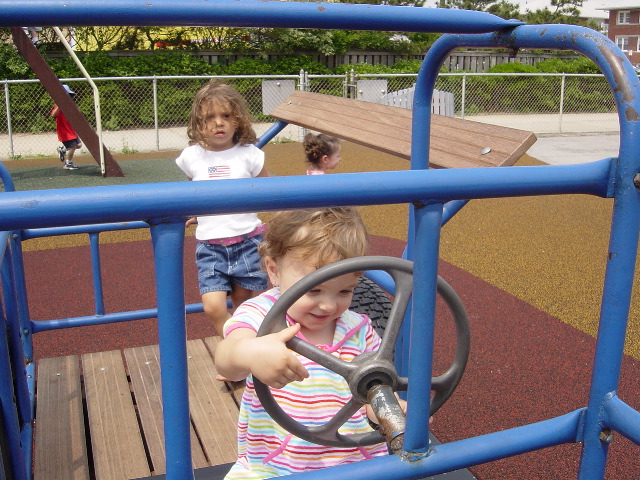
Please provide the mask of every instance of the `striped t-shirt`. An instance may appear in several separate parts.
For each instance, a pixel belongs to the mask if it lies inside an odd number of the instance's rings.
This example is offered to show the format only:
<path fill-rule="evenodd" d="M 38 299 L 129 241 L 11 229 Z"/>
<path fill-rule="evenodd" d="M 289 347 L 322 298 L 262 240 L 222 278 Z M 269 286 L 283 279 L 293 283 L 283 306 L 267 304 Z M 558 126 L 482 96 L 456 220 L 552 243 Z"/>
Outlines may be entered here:
<path fill-rule="evenodd" d="M 389 454 L 385 443 L 364 447 L 338 448 L 311 443 L 294 436 L 277 424 L 263 408 L 254 390 L 253 378 L 249 375 L 240 408 L 238 431 L 238 459 L 225 479 L 260 479 L 286 475 L 359 461 L 364 459 Z M 346 381 L 341 376 L 294 352 L 298 359 L 310 373 L 310 377 L 300 382 L 291 382 L 282 389 L 271 389 L 272 394 L 285 412 L 298 422 L 308 426 L 323 425 L 332 418 L 352 397 Z M 333 345 L 318 346 L 345 361 L 351 361 L 361 353 L 376 350 L 380 344 L 380 339 L 373 329 L 369 317 L 347 310 L 336 322 Z M 257 331 L 266 314 L 281 295 L 277 287 L 242 304 L 225 324 L 225 336 L 237 328 L 250 328 Z M 339 429 L 340 434 L 366 433 L 371 431 L 364 406 Z"/>

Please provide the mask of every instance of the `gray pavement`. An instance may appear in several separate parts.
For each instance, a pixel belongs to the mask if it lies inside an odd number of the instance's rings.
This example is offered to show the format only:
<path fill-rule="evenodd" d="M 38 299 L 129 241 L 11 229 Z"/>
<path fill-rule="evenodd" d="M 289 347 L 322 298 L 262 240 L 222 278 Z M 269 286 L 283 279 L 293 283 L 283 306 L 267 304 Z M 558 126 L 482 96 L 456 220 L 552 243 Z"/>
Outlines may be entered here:
<path fill-rule="evenodd" d="M 551 136 L 539 136 L 537 140 L 527 153 L 530 156 L 548 164 L 571 164 L 588 162 L 610 157 L 614 157 L 618 155 L 619 143 L 619 134 L 598 134 L 596 135 L 573 135 Z"/>

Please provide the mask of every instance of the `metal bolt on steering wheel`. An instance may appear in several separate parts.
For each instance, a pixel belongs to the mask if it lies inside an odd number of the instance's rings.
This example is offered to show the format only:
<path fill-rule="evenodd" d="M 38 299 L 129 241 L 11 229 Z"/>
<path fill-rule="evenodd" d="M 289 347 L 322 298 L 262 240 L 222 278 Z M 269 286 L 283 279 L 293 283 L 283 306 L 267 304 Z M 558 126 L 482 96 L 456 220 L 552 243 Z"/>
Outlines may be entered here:
<path fill-rule="evenodd" d="M 268 386 L 254 376 L 254 384 L 257 395 L 265 409 L 279 425 L 298 437 L 313 443 L 339 447 L 350 447 L 371 445 L 387 441 L 394 452 L 401 450 L 404 431 L 404 417 L 392 392 L 407 391 L 409 379 L 397 374 L 393 361 L 394 349 L 412 292 L 413 280 L 413 263 L 399 258 L 382 256 L 369 256 L 344 260 L 321 268 L 302 279 L 284 293 L 267 314 L 258 332 L 258 337 L 278 332 L 287 327 L 286 313 L 295 302 L 310 290 L 333 278 L 350 273 L 368 270 L 382 270 L 390 274 L 396 284 L 396 292 L 380 347 L 376 352 L 363 353 L 350 362 L 346 362 L 297 337 L 287 342 L 288 348 L 338 374 L 346 380 L 353 396 L 330 421 L 320 426 L 308 427 L 291 418 L 276 402 Z M 452 313 L 456 329 L 456 350 L 454 360 L 445 373 L 432 379 L 432 390 L 436 393 L 431 397 L 430 414 L 435 413 L 452 394 L 464 373 L 470 349 L 470 332 L 467 314 L 457 294 L 444 280 L 438 277 L 437 290 Z M 338 433 L 338 429 L 366 403 L 370 403 L 375 412 L 380 418 L 381 430 L 387 438 L 377 431 L 362 434 L 346 435 Z"/>

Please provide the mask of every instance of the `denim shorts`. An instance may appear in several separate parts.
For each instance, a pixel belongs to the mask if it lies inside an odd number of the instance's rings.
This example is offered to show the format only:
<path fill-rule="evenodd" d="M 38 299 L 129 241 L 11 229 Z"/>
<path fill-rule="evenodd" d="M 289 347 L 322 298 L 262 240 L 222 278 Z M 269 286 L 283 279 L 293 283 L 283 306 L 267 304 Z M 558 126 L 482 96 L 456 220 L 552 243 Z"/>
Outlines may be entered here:
<path fill-rule="evenodd" d="M 261 268 L 261 261 L 258 251 L 258 246 L 263 240 L 263 235 L 258 235 L 231 246 L 214 245 L 198 242 L 196 249 L 196 262 L 198 270 L 198 277 L 200 294 L 216 291 L 232 291 L 232 285 L 237 285 L 243 288 L 254 291 L 267 290 L 267 275 Z"/>

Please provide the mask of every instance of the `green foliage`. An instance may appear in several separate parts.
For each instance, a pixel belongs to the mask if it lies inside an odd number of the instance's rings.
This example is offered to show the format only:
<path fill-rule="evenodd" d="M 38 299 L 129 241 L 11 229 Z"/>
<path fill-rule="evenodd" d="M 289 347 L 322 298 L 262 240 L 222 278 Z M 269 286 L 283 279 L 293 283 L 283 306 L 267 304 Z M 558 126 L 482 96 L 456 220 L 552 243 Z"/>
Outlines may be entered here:
<path fill-rule="evenodd" d="M 334 67 L 334 74 L 345 74 L 353 69 L 355 73 L 360 74 L 371 74 L 394 73 L 399 73 L 390 67 L 379 65 L 374 65 L 363 63 L 351 64 L 353 65 L 344 64 Z"/>
<path fill-rule="evenodd" d="M 228 75 L 269 75 L 273 74 L 273 68 L 271 64 L 267 62 L 252 58 L 246 57 L 241 59 L 240 59 L 230 65 L 226 70 Z"/>
<path fill-rule="evenodd" d="M 563 73 L 586 74 L 597 74 L 601 73 L 596 64 L 591 60 L 585 57 L 580 57 L 578 58 L 564 61 L 556 58 L 545 60 L 536 64 L 537 71 L 544 73 Z"/>
<path fill-rule="evenodd" d="M 8 79 L 18 79 L 33 78 L 35 77 L 28 65 L 13 46 L 12 44 L 6 44 L 0 43 L 0 77 Z"/>
<path fill-rule="evenodd" d="M 395 63 L 391 68 L 394 73 L 418 73 L 420 68 L 422 64 L 422 60 L 418 59 L 409 59 L 405 60 L 401 60 Z"/>
<path fill-rule="evenodd" d="M 488 70 L 489 73 L 538 73 L 538 69 L 534 66 L 528 65 L 523 64 L 519 62 L 510 62 L 496 65 Z"/>
<path fill-rule="evenodd" d="M 280 75 L 295 75 L 299 74 L 300 70 L 304 70 L 311 74 L 327 74 L 331 73 L 329 69 L 325 64 L 315 61 L 311 57 L 303 55 L 288 57 L 283 57 L 277 60 L 273 65 L 273 72 Z"/>

